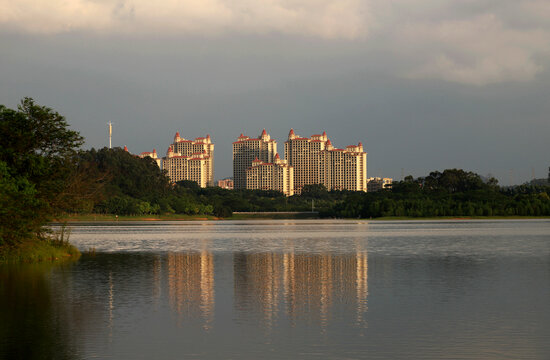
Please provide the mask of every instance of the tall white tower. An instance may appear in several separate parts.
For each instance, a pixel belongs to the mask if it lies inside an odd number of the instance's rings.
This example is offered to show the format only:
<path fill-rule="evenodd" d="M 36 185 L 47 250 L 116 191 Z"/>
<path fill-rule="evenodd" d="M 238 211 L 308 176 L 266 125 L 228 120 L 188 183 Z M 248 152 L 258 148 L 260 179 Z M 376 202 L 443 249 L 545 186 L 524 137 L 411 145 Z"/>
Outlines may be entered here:
<path fill-rule="evenodd" d="M 111 143 L 112 135 L 112 124 L 110 120 L 108 124 L 109 128 L 109 149 L 113 148 L 112 147 L 112 141 Z"/>

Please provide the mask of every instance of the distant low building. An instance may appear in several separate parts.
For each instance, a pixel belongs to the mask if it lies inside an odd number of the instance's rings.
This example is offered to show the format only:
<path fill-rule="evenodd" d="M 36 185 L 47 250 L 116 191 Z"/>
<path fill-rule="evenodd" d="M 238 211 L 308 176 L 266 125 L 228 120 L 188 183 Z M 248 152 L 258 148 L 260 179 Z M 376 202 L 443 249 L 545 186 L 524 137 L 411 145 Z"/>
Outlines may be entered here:
<path fill-rule="evenodd" d="M 390 178 L 370 177 L 372 178 L 368 178 L 367 185 L 367 191 L 370 192 L 374 192 L 379 191 L 383 189 L 390 188 L 392 187 L 393 180 L 394 179 Z"/>
<path fill-rule="evenodd" d="M 224 189 L 230 189 L 230 190 L 234 189 L 234 182 L 232 178 L 225 178 L 227 179 L 218 180 L 217 182 L 217 186 Z"/>
<path fill-rule="evenodd" d="M 154 150 L 151 152 L 143 152 L 137 156 L 141 157 L 140 158 L 150 157 L 151 158 L 156 162 L 160 169 L 161 167 L 161 160 L 157 155 L 156 149 L 152 149 Z"/>

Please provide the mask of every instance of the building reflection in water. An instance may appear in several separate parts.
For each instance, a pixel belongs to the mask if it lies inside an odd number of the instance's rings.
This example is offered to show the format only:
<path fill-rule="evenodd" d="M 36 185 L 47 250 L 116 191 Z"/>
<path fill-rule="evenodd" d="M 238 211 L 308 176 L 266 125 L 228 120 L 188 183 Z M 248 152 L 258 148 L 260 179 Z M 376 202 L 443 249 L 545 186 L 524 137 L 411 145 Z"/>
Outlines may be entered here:
<path fill-rule="evenodd" d="M 281 271 L 283 259 L 279 254 L 269 253 L 252 254 L 236 253 L 234 256 L 234 292 L 235 302 L 239 310 L 248 311 L 251 309 L 259 310 L 268 326 L 272 325 L 278 310 L 280 291 L 282 284 L 283 275 Z"/>
<path fill-rule="evenodd" d="M 159 307 L 162 294 L 162 285 L 161 281 L 162 277 L 162 257 L 159 255 L 155 255 L 153 262 L 152 274 L 153 276 L 153 282 L 152 293 L 153 303 L 157 308 Z"/>
<path fill-rule="evenodd" d="M 307 254 L 290 252 L 284 253 L 247 253 L 241 252 L 233 254 L 234 305 L 240 317 L 258 317 L 262 324 L 268 328 L 275 326 L 280 317 L 285 317 L 293 326 L 298 322 L 317 323 L 324 329 L 329 325 L 335 306 L 346 307 L 346 313 L 356 314 L 354 320 L 358 326 L 366 327 L 366 320 L 368 288 L 368 268 L 367 251 L 358 250 L 354 253 L 342 254 L 329 253 Z M 164 264 L 158 258 L 153 264 L 153 298 L 160 296 L 159 275 L 164 272 L 168 282 L 167 294 L 171 308 L 182 319 L 191 319 L 200 316 L 203 320 L 203 328 L 208 331 L 213 325 L 215 306 L 214 256 L 210 251 L 169 253 Z"/>
<path fill-rule="evenodd" d="M 267 327 L 271 327 L 283 308 L 291 324 L 295 325 L 297 321 L 318 321 L 323 329 L 328 325 L 334 305 L 353 306 L 356 316 L 357 325 L 366 326 L 364 315 L 367 310 L 368 282 L 368 264 L 366 251 L 358 251 L 354 254 L 336 254 L 332 253 L 310 254 L 298 254 L 291 252 L 282 254 L 274 253 L 258 253 L 254 254 L 238 253 L 234 255 L 234 293 L 237 310 L 244 316 L 248 316 L 252 313 L 260 313 Z"/>
<path fill-rule="evenodd" d="M 167 255 L 168 294 L 171 307 L 181 318 L 192 318 L 199 314 L 204 320 L 204 330 L 210 329 L 214 316 L 215 296 L 214 285 L 214 264 L 213 253 L 206 251 L 201 252 L 195 252 L 173 253 Z"/>

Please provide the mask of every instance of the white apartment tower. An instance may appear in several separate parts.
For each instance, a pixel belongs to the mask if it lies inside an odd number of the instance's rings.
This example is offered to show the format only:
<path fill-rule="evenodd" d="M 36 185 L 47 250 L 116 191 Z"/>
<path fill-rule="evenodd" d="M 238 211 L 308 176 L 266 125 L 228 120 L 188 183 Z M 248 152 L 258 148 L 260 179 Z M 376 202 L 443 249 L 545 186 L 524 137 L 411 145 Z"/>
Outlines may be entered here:
<path fill-rule="evenodd" d="M 276 154 L 273 163 L 266 163 L 256 158 L 252 163 L 252 166 L 246 170 L 246 188 L 254 190 L 274 190 L 279 191 L 288 196 L 292 196 L 294 193 L 294 176 L 293 167 L 288 165 L 286 161 L 280 159 L 279 154 Z"/>
<path fill-rule="evenodd" d="M 251 138 L 242 134 L 238 137 L 237 141 L 233 143 L 233 171 L 234 189 L 247 189 L 246 176 L 246 170 L 252 166 L 253 161 L 257 158 L 259 161 L 267 163 L 273 163 L 277 152 L 277 142 L 270 137 L 264 128 L 261 134 L 258 138 Z"/>
<path fill-rule="evenodd" d="M 362 143 L 348 146 L 344 150 L 333 147 L 325 132 L 321 135 L 312 135 L 311 138 L 300 137 L 291 129 L 287 140 L 284 145 L 285 158 L 290 166 L 294 166 L 294 189 L 296 193 L 300 193 L 304 185 L 313 184 L 322 184 L 329 190 L 340 190 L 367 191 L 367 162 Z"/>
<path fill-rule="evenodd" d="M 183 139 L 177 131 L 173 142 L 169 147 L 165 158 L 163 158 L 163 169 L 167 171 L 167 174 L 173 182 L 184 180 L 189 180 L 196 181 L 201 187 L 214 186 L 214 146 L 209 135 L 192 140 Z"/>

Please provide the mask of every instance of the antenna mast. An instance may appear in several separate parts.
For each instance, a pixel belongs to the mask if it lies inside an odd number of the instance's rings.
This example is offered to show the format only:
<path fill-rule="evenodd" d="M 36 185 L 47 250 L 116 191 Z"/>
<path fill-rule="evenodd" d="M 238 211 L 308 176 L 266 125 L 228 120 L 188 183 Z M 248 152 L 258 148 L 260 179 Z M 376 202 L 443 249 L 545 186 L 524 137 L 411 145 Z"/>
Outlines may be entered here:
<path fill-rule="evenodd" d="M 112 147 L 112 141 L 111 143 L 112 135 L 112 124 L 110 120 L 108 124 L 109 128 L 109 149 L 113 148 Z"/>

